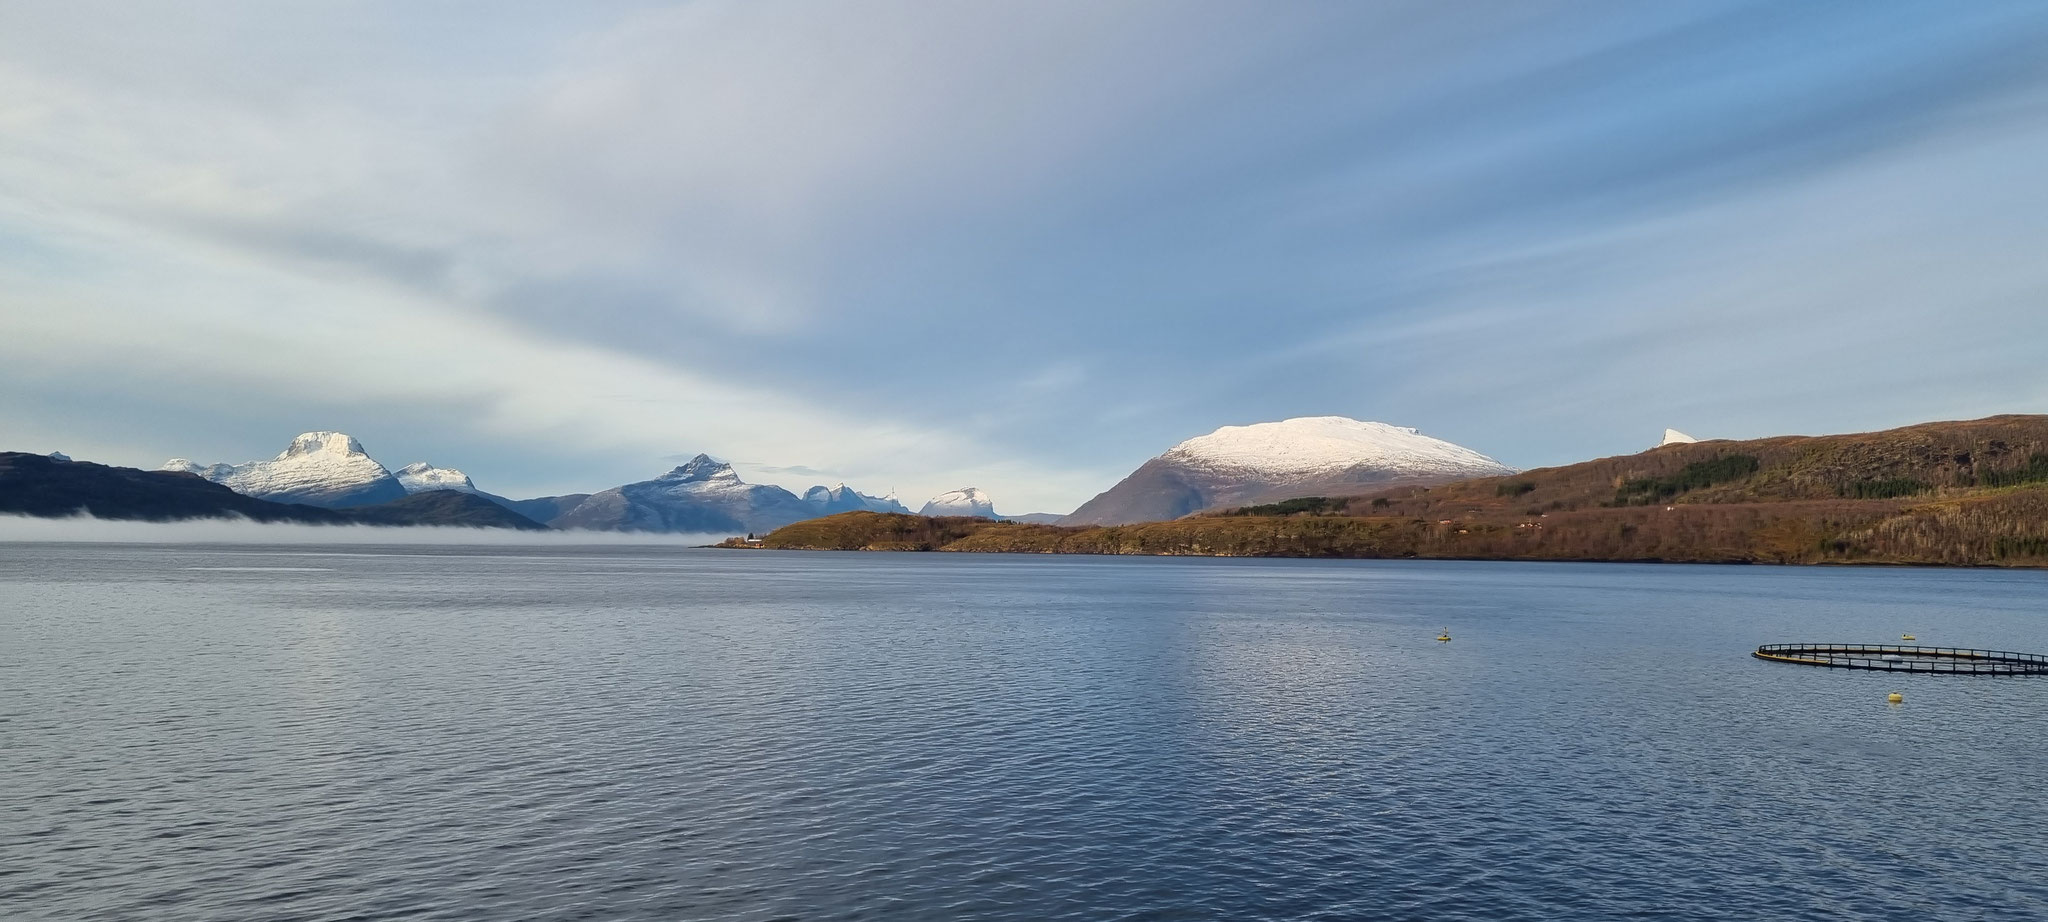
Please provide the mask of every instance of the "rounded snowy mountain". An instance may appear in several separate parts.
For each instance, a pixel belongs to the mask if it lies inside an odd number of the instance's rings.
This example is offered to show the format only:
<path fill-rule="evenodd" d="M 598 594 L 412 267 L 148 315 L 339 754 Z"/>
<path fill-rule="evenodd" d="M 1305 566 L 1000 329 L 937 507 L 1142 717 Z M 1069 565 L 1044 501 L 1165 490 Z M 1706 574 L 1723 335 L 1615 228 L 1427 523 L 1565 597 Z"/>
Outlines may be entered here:
<path fill-rule="evenodd" d="M 1488 476 L 1514 472 L 1490 457 L 1455 444 L 1420 434 L 1418 429 L 1333 416 L 1299 418 L 1240 426 L 1224 426 L 1209 434 L 1184 441 L 1160 457 L 1179 464 L 1271 476 L 1300 476 L 1342 471 L 1364 466 L 1387 472 L 1408 472 L 1429 476 L 1449 475 Z"/>
<path fill-rule="evenodd" d="M 1416 428 L 1325 415 L 1222 428 L 1174 446 L 1062 520 L 1064 524 L 1120 524 L 1171 519 L 1206 509 L 1321 495 L 1355 495 L 1397 486 L 1426 485 L 1515 473 L 1514 469 L 1471 449 L 1421 434 Z"/>
<path fill-rule="evenodd" d="M 993 519 L 999 518 L 987 493 L 975 487 L 965 487 L 960 489 L 947 492 L 933 498 L 924 505 L 919 514 L 926 516 L 972 516 Z"/>

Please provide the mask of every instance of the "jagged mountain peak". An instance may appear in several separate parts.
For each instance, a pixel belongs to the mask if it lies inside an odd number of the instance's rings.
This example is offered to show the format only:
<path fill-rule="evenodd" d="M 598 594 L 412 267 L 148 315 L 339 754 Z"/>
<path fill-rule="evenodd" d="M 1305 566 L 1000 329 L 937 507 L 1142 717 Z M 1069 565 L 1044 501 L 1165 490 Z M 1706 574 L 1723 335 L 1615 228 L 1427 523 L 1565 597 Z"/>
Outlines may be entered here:
<path fill-rule="evenodd" d="M 742 482 L 730 464 L 716 460 L 707 454 L 700 453 L 688 462 L 673 469 L 657 479 L 661 481 L 690 483 L 719 481 L 737 484 Z"/>

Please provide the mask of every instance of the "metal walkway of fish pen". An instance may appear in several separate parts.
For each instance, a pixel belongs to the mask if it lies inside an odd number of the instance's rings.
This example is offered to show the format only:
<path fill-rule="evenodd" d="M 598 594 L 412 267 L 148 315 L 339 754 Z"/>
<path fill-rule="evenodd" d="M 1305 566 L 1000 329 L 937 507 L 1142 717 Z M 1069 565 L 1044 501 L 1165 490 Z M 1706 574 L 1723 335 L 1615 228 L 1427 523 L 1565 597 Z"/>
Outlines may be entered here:
<path fill-rule="evenodd" d="M 1771 661 L 1836 668 L 1899 672 L 1994 676 L 2048 675 L 2048 655 L 1958 648 L 1918 646 L 1796 643 L 1760 645 L 1752 655 L 1757 658 Z"/>

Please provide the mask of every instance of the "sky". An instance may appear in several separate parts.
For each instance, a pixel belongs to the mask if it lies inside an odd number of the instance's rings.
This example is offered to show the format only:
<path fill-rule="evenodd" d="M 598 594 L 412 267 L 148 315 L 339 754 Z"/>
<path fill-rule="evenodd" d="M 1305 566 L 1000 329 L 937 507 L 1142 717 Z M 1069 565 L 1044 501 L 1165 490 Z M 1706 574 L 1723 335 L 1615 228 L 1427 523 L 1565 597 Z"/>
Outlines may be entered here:
<path fill-rule="evenodd" d="M 269 458 L 304 430 L 346 430 L 391 468 L 421 460 L 468 471 L 482 489 L 515 497 L 599 490 L 652 477 L 701 451 L 732 462 L 748 481 L 897 493 L 908 504 L 965 484 L 988 489 L 1003 513 L 1066 512 L 1173 444 L 1224 425 L 1332 414 L 1412 426 L 1526 469 L 1642 450 L 1671 426 L 1703 438 L 1858 431 L 2048 407 L 2048 5 L 2033 3 L 1069 2 L 585 2 L 0 0 L 0 446 L 134 466 Z"/>

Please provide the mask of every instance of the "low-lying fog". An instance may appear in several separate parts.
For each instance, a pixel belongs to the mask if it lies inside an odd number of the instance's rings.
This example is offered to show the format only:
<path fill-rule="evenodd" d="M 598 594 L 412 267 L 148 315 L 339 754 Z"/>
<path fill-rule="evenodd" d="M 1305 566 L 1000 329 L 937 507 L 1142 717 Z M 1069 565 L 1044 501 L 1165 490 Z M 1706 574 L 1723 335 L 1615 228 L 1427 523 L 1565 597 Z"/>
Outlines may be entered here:
<path fill-rule="evenodd" d="M 107 520 L 84 517 L 54 519 L 0 514 L 0 542 L 181 543 L 274 545 L 278 544 L 477 545 L 663 545 L 697 546 L 715 543 L 729 536 L 722 534 L 663 534 L 577 531 L 538 532 L 488 528 L 409 526 L 274 524 L 241 520 L 207 519 L 165 523 Z"/>

